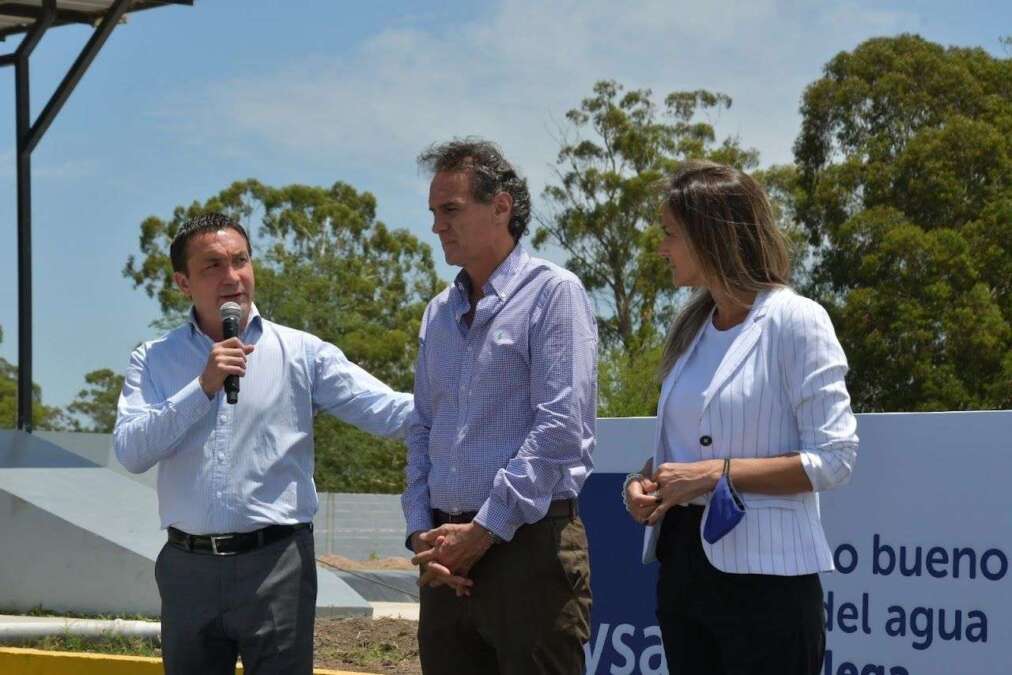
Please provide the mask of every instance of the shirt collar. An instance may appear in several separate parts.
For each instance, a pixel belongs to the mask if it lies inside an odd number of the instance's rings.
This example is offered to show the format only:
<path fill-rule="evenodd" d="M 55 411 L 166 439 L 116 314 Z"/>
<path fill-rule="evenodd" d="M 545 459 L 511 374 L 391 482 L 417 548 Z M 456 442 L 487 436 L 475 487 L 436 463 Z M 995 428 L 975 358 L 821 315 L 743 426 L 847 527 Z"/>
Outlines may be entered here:
<path fill-rule="evenodd" d="M 262 329 L 262 319 L 254 302 L 251 307 L 244 336 L 253 328 Z M 195 307 L 191 306 L 188 315 L 188 320 L 191 330 L 191 335 L 206 335 L 200 327 L 196 316 Z"/>
<path fill-rule="evenodd" d="M 485 290 L 494 293 L 499 296 L 500 300 L 505 300 L 513 285 L 512 283 L 526 264 L 530 257 L 522 244 L 517 243 L 512 251 L 493 273 L 487 282 Z"/>
<path fill-rule="evenodd" d="M 517 243 L 511 252 L 506 258 L 495 270 L 482 288 L 484 295 L 495 295 L 501 300 L 505 300 L 512 289 L 512 283 L 531 257 L 522 244 Z M 471 290 L 471 279 L 463 269 L 455 276 L 454 285 L 463 298 L 468 298 Z"/>

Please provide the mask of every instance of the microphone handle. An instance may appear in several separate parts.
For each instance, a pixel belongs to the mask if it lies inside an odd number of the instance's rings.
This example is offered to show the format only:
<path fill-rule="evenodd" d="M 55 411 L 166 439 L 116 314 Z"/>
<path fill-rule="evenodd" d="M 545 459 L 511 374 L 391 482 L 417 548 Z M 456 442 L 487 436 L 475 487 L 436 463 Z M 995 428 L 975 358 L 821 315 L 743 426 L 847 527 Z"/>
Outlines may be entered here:
<path fill-rule="evenodd" d="M 238 375 L 228 375 L 225 380 L 224 385 L 227 403 L 234 405 L 238 402 L 238 393 L 240 388 Z M 238 336 L 238 320 L 230 318 L 223 321 L 223 334 L 225 339 L 227 339 Z"/>

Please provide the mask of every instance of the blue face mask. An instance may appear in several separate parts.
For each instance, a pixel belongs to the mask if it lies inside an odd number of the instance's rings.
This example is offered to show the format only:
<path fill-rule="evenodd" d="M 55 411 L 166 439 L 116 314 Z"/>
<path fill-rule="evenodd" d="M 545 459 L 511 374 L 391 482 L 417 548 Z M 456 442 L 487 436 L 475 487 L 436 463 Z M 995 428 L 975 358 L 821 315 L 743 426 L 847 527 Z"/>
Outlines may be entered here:
<path fill-rule="evenodd" d="M 703 537 L 710 544 L 714 544 L 735 528 L 745 515 L 745 504 L 734 488 L 729 473 L 730 459 L 725 457 L 722 475 L 714 489 L 709 501 L 708 511 L 703 529 Z"/>

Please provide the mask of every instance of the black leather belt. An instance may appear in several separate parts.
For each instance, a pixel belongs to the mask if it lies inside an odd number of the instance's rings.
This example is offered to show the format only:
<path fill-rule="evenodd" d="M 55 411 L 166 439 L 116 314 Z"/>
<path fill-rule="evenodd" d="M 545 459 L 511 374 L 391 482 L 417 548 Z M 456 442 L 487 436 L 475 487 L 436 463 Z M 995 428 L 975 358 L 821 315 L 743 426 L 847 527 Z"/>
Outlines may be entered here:
<path fill-rule="evenodd" d="M 276 542 L 291 536 L 300 530 L 307 529 L 312 531 L 312 523 L 302 523 L 291 525 L 271 525 L 255 531 L 244 533 L 232 533 L 209 535 L 192 535 L 172 527 L 168 527 L 168 543 L 189 552 L 203 554 L 225 556 L 241 554 Z"/>
<path fill-rule="evenodd" d="M 545 518 L 560 518 L 565 517 L 571 520 L 578 516 L 578 500 L 574 498 L 552 501 Z M 471 522 L 478 513 L 474 511 L 453 514 L 433 508 L 433 520 L 436 526 L 444 524 L 461 524 Z"/>

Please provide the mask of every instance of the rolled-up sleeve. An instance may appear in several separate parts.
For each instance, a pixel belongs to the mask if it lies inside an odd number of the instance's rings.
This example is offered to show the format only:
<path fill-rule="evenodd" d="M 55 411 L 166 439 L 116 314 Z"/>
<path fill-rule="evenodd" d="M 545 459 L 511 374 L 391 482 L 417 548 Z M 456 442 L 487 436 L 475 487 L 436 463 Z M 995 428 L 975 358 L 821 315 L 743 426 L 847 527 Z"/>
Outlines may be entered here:
<path fill-rule="evenodd" d="M 848 368 L 846 357 L 836 335 L 830 319 L 824 308 L 810 300 L 799 298 L 796 304 L 787 312 L 784 322 L 785 334 L 781 346 L 788 393 L 795 415 L 800 437 L 800 455 L 803 467 L 816 493 L 848 483 L 855 464 L 859 440 L 856 431 L 856 420 L 852 412 L 845 379 Z"/>
<path fill-rule="evenodd" d="M 516 456 L 496 474 L 490 494 L 474 520 L 505 540 L 510 540 L 521 525 L 538 521 L 546 515 L 556 487 L 566 471 L 587 461 L 593 448 L 596 406 L 597 332 L 593 311 L 585 291 L 575 280 L 566 279 L 545 290 L 544 299 L 536 311 L 530 339 L 530 390 L 534 421 Z"/>
<path fill-rule="evenodd" d="M 212 402 L 200 386 L 199 379 L 195 378 L 178 391 L 166 398 L 160 395 L 150 378 L 146 362 L 147 354 L 146 346 L 142 345 L 132 353 L 117 406 L 117 418 L 113 432 L 115 453 L 120 463 L 131 473 L 142 473 L 154 466 L 157 462 L 170 456 L 178 449 L 177 443 L 189 428 L 211 410 Z"/>

